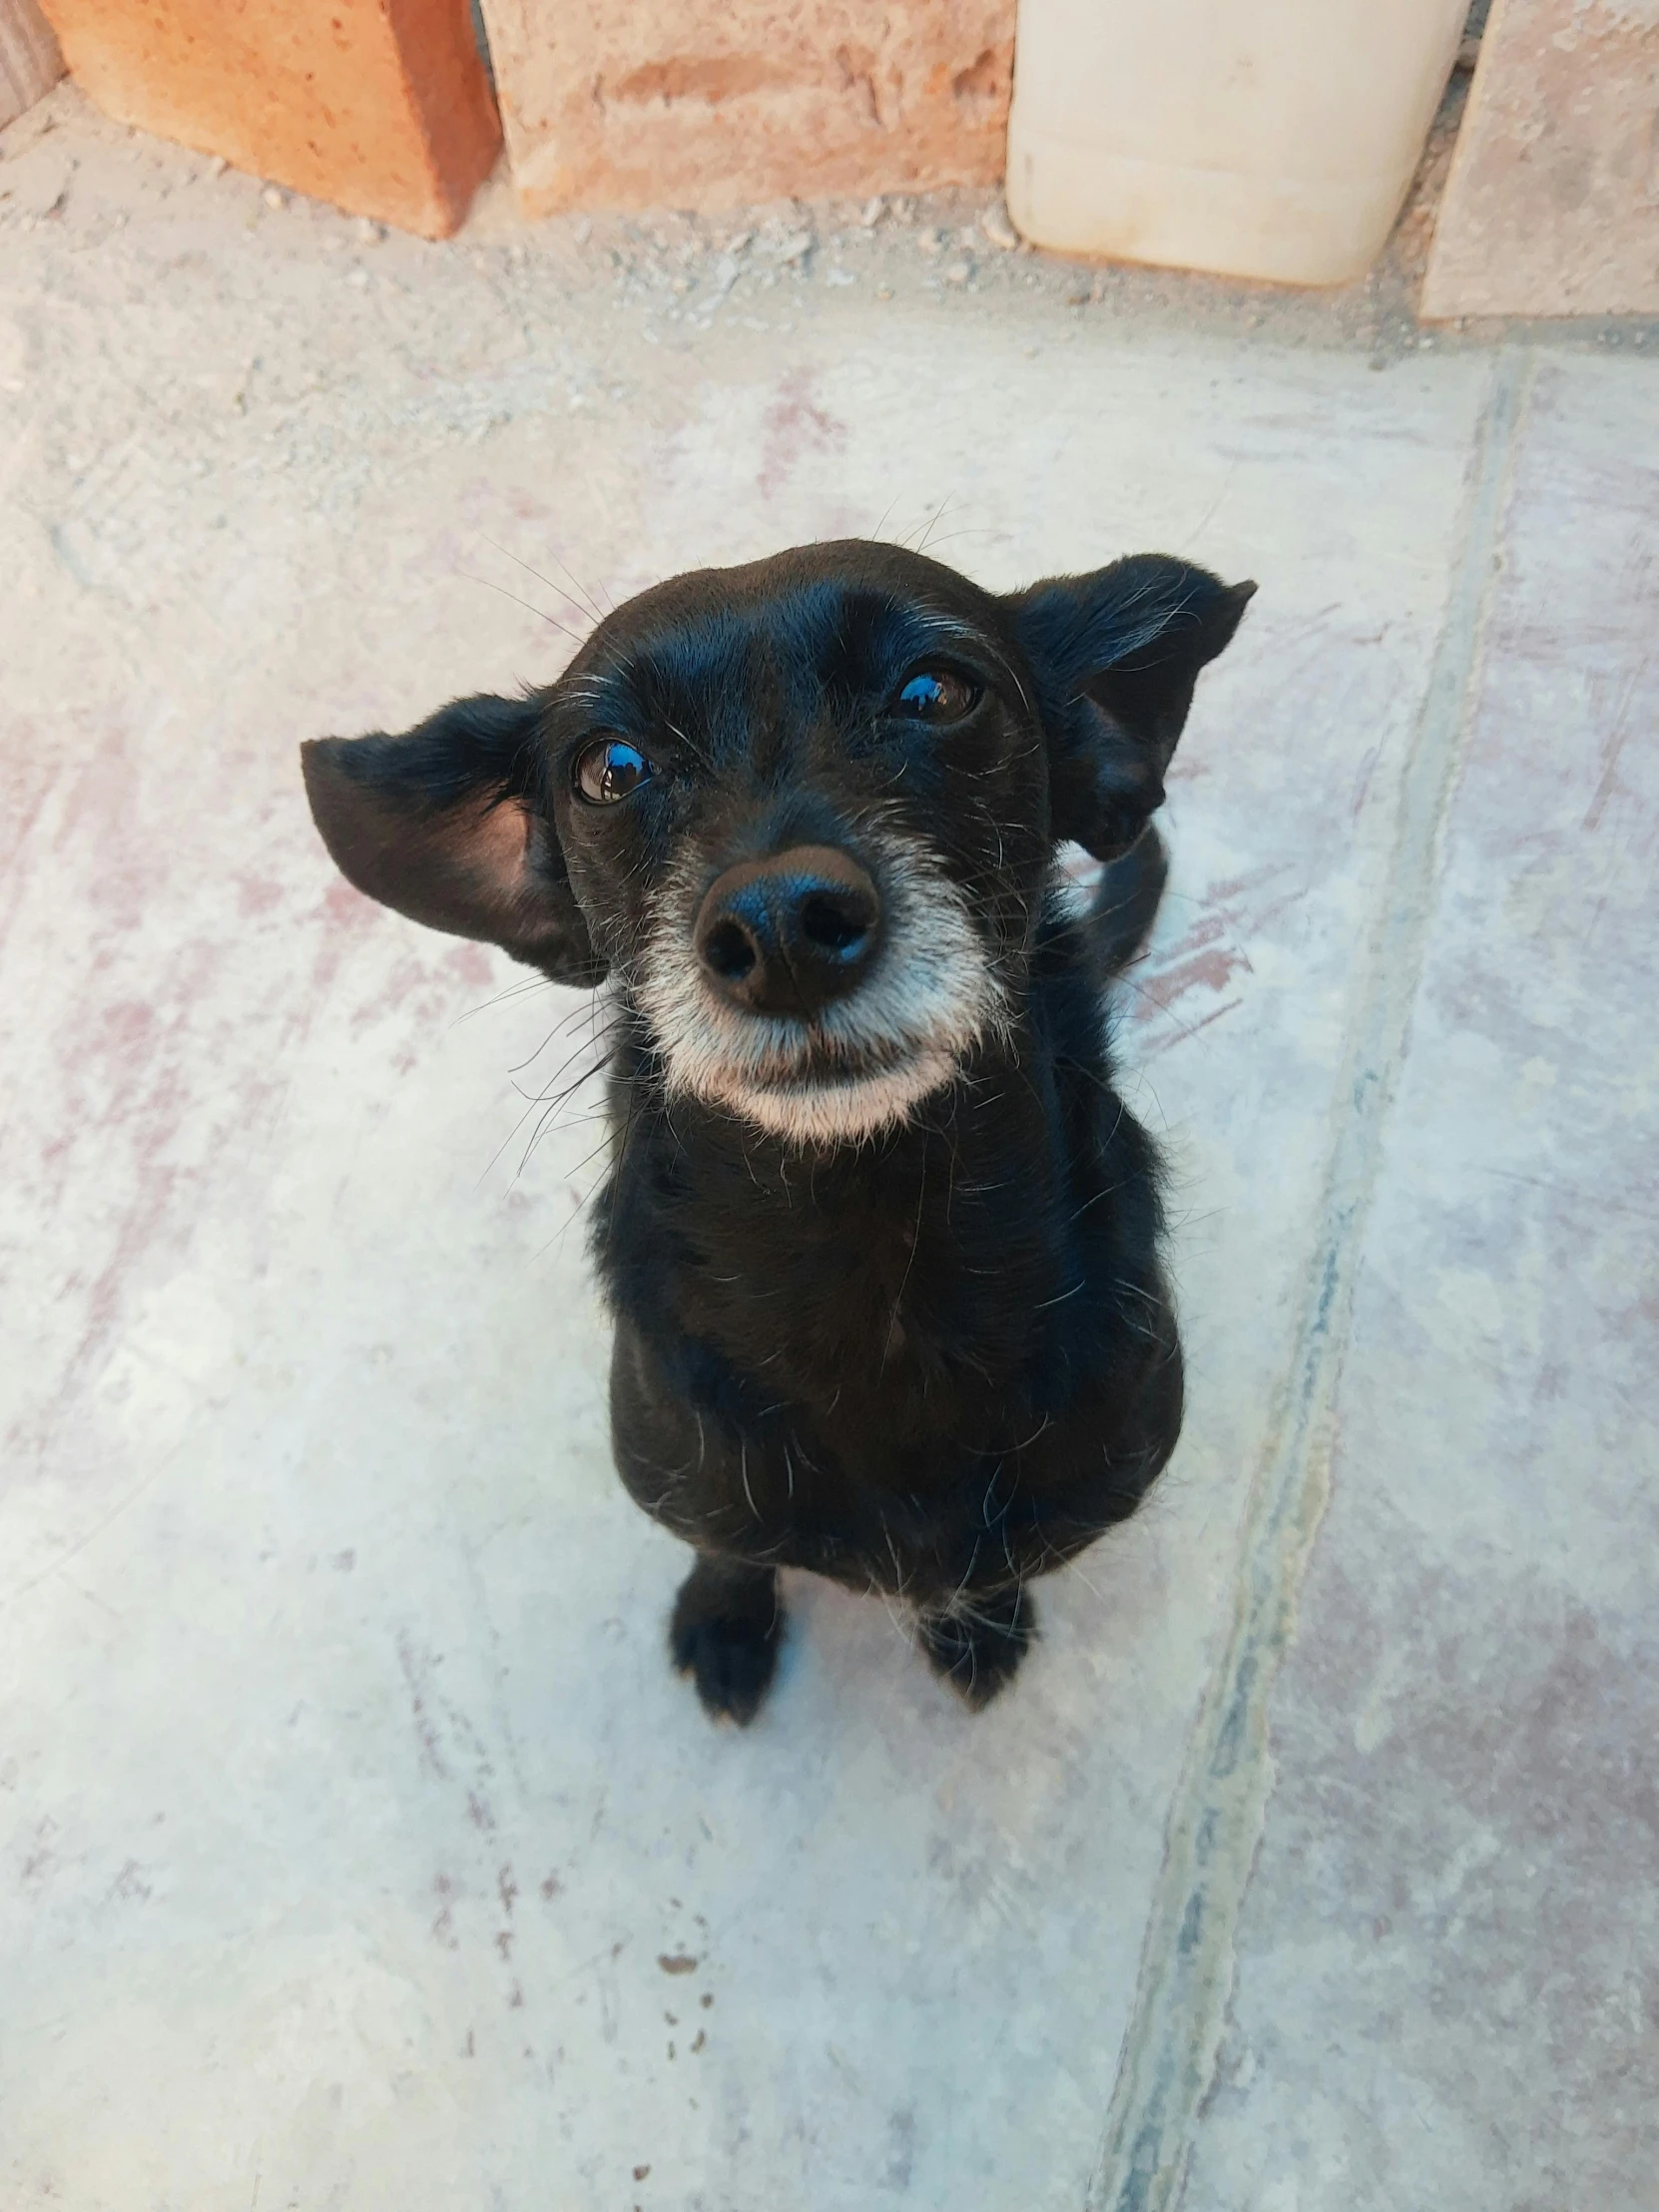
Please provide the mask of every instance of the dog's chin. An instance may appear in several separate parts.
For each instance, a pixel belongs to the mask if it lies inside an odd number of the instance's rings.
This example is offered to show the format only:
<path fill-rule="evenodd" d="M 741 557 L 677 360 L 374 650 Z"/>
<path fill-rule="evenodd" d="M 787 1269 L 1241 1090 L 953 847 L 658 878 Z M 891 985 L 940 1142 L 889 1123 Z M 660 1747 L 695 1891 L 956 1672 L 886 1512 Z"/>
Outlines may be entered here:
<path fill-rule="evenodd" d="M 792 1078 L 758 1080 L 750 1070 L 704 1065 L 695 1081 L 672 1086 L 695 1094 L 771 1136 L 798 1147 L 829 1148 L 858 1143 L 908 1122 L 925 1100 L 952 1084 L 960 1069 L 958 1053 L 938 1044 L 924 1044 L 864 1069 L 839 1065 L 817 1073 L 810 1066 Z"/>

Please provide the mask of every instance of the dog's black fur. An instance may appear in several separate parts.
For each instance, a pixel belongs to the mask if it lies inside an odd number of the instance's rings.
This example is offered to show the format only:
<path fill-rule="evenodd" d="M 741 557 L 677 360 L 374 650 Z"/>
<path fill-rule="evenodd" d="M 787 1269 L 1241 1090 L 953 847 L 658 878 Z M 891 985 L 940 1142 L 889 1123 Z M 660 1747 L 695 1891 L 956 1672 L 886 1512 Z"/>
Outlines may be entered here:
<path fill-rule="evenodd" d="M 713 1712 L 748 1721 L 770 1685 L 781 1633 L 778 1567 L 804 1568 L 910 1603 L 926 1657 L 977 1706 L 1013 1675 L 1033 1632 L 1029 1582 L 1132 1513 L 1172 1452 L 1183 1414 L 1180 1345 L 1160 1259 L 1159 1169 L 1152 1143 L 1113 1088 L 1102 986 L 1142 942 L 1163 885 L 1164 851 L 1149 824 L 1202 667 L 1230 642 L 1252 589 L 1157 555 L 997 598 L 927 558 L 856 540 L 671 580 L 606 617 L 556 683 L 523 699 L 463 699 L 407 735 L 307 745 L 305 773 L 317 826 L 348 878 L 433 926 L 494 941 L 563 982 L 613 982 L 619 1018 L 611 1076 L 614 1163 L 597 1210 L 593 1244 L 617 1319 L 611 1399 L 617 1465 L 636 1500 L 700 1552 L 672 1615 L 671 1650 Z M 786 1075 L 765 1098 L 710 1027 L 668 1036 L 686 987 L 736 1036 L 751 1016 L 715 1000 L 737 988 L 687 951 L 724 869 L 829 850 L 897 917 L 844 1006 L 854 1024 L 878 987 L 902 1016 L 900 1041 L 830 1045 L 817 1004 L 776 1017 Z M 936 975 L 973 998 L 932 1087 L 914 1069 Z M 1068 911 L 1052 862 L 1068 838 L 1108 862 L 1091 911 Z M 588 804 L 579 777 L 632 777 L 647 772 L 616 804 Z"/>

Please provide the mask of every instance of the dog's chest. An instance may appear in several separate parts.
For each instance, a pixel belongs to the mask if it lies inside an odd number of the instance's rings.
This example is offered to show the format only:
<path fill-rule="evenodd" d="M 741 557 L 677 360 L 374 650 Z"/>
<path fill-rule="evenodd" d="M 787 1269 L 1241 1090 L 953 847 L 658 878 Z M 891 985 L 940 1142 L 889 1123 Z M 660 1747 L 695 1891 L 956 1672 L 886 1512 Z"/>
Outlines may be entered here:
<path fill-rule="evenodd" d="M 1044 1110 L 1045 1088 L 1027 1067 L 976 1094 L 972 1110 L 868 1152 L 817 1164 L 744 1148 L 726 1132 L 676 1131 L 636 1150 L 606 1203 L 599 1248 L 620 1318 L 612 1410 L 619 1468 L 638 1501 L 700 1546 L 913 1592 L 1038 1571 L 1123 1513 L 1151 1458 L 1168 1452 L 1180 1398 L 1149 1379 L 1174 1353 L 1148 1226 L 1147 1168 L 1134 1152 L 1135 1127 L 1100 1081 L 1084 1087 L 1079 1112 Z"/>
<path fill-rule="evenodd" d="M 976 1396 L 1003 1387 L 1030 1350 L 1034 1315 L 1059 1284 L 1057 1267 L 1032 1220 L 1021 1235 L 994 1234 L 963 1205 L 948 1217 L 943 1192 L 935 1203 L 925 1188 L 898 1198 L 877 1192 L 867 1204 L 842 1205 L 831 1215 L 798 1206 L 773 1209 L 746 1222 L 718 1224 L 678 1281 L 675 1322 L 685 1336 L 711 1344 L 736 1375 L 754 1379 L 766 1403 L 781 1395 L 808 1408 L 855 1454 L 869 1450 L 875 1438 L 910 1441 L 956 1427 Z"/>
<path fill-rule="evenodd" d="M 806 1568 L 860 1588 L 873 1586 L 926 1603 L 959 1586 L 990 1587 L 1027 1576 L 1070 1554 L 1122 1511 L 1092 1498 L 1091 1489 L 1116 1466 L 1126 1474 L 1147 1452 L 1146 1421 L 1133 1402 L 1088 1389 L 1060 1415 L 1034 1415 L 1022 1392 L 988 1397 L 967 1417 L 917 1418 L 915 1400 L 888 1382 L 856 1403 L 843 1396 L 810 1407 L 798 1400 L 735 1408 L 720 1392 L 694 1393 L 625 1319 L 619 1326 L 612 1423 L 619 1470 L 635 1499 L 677 1533 L 706 1548 L 766 1563 Z M 943 1411 L 931 1395 L 918 1401 L 928 1413 Z"/>

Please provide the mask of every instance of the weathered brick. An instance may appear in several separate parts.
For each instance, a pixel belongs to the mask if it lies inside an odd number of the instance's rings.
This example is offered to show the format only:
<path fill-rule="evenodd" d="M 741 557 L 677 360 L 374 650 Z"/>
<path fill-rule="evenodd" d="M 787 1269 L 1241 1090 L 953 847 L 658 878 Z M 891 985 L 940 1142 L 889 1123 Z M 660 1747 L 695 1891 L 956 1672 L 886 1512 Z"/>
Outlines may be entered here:
<path fill-rule="evenodd" d="M 500 143 L 499 121 L 471 31 L 468 0 L 44 0 L 73 76 L 96 103 L 118 119 L 207 152 L 306 194 L 432 238 L 457 228 Z"/>
<path fill-rule="evenodd" d="M 1421 312 L 1431 318 L 1501 313 L 1545 316 L 1659 311 L 1659 7 L 1654 0 L 1495 0 L 1485 33 L 1425 276 Z"/>
<path fill-rule="evenodd" d="M 57 41 L 34 0 L 0 0 L 0 127 L 4 127 L 36 102 L 63 75 L 64 65 Z"/>
<path fill-rule="evenodd" d="M 1014 0 L 643 0 L 625 8 L 595 0 L 483 0 L 515 184 L 527 214 L 577 207 L 672 206 L 712 210 L 775 197 L 844 195 L 994 181 L 1002 174 L 1013 49 Z"/>

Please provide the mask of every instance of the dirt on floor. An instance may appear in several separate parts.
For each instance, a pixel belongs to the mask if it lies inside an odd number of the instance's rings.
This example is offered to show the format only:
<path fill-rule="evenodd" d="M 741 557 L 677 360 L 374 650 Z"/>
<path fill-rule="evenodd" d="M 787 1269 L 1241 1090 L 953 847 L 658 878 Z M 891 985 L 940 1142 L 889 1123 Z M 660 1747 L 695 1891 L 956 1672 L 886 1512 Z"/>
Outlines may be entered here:
<path fill-rule="evenodd" d="M 503 166 L 481 192 L 462 234 L 438 246 L 394 237 L 379 226 L 226 169 L 225 164 L 108 121 L 67 82 L 0 136 L 0 238 L 50 227 L 72 246 L 120 260 L 123 231 L 144 218 L 184 217 L 205 194 L 233 196 L 266 256 L 303 260 L 316 251 L 348 257 L 346 283 L 369 283 L 376 251 L 391 243 L 400 259 L 461 256 L 517 287 L 528 274 L 550 281 L 579 316 L 645 310 L 654 344 L 726 323 L 772 329 L 809 316 L 823 290 L 857 286 L 879 304 L 930 291 L 1005 314 L 1012 298 L 1024 301 L 1037 339 L 1068 319 L 1131 317 L 1141 326 L 1261 338 L 1273 344 L 1366 349 L 1379 368 L 1417 348 L 1452 347 L 1535 333 L 1600 349 L 1640 349 L 1659 343 L 1659 323 L 1651 318 L 1588 318 L 1566 325 L 1487 319 L 1423 328 L 1415 304 L 1467 89 L 1474 44 L 1469 41 L 1439 108 L 1410 192 L 1383 255 L 1361 281 L 1320 291 L 1127 265 L 1096 266 L 1034 251 L 1017 239 L 998 194 L 964 190 L 812 204 L 786 201 L 716 218 L 669 210 L 642 216 L 568 216 L 531 224 L 520 216 Z"/>

